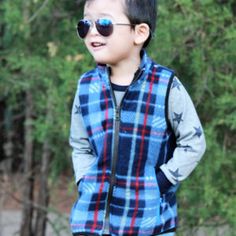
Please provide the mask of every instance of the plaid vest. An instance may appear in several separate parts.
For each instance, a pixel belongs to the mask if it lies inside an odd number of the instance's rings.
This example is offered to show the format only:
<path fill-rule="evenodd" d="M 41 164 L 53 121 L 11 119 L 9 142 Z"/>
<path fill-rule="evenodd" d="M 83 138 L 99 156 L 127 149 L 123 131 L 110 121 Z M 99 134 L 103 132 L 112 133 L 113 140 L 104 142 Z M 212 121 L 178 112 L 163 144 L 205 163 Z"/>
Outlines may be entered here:
<path fill-rule="evenodd" d="M 71 219 L 71 226 L 72 232 L 85 232 L 91 235 L 102 235 L 104 227 L 105 218 L 109 217 L 110 235 L 139 235 L 148 236 L 157 234 L 176 227 L 177 219 L 177 211 L 175 194 L 176 188 L 171 188 L 165 195 L 160 195 L 156 174 L 156 169 L 171 158 L 175 147 L 175 138 L 167 119 L 167 99 L 171 83 L 174 75 L 172 71 L 153 62 L 144 53 L 138 78 L 132 82 L 125 94 L 120 106 L 117 107 L 109 79 L 108 67 L 104 66 L 98 66 L 93 70 L 83 75 L 78 84 L 80 107 L 83 119 L 92 147 L 97 158 L 96 162 L 82 179 L 79 185 L 79 198 L 72 208 Z"/>

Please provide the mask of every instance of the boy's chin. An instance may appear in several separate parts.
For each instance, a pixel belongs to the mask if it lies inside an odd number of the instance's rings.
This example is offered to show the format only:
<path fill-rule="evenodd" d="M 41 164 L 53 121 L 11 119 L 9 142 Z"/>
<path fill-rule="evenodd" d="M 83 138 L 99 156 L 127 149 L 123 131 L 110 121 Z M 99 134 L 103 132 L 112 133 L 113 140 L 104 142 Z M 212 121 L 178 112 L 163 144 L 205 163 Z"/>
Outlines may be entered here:
<path fill-rule="evenodd" d="M 94 58 L 95 62 L 98 64 L 109 64 L 107 60 L 102 59 L 98 59 Z"/>
<path fill-rule="evenodd" d="M 97 56 L 93 56 L 94 60 L 97 64 L 112 65 L 116 64 L 117 63 L 115 59 L 109 56 L 101 56 L 95 55 Z"/>

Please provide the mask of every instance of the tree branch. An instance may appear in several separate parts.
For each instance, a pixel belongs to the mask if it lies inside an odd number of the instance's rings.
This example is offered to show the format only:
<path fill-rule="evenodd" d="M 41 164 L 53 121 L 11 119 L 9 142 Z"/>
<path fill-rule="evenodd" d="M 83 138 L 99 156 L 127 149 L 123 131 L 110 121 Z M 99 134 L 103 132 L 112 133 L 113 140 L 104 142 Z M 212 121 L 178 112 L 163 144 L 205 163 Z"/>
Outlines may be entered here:
<path fill-rule="evenodd" d="M 31 23 L 38 15 L 43 9 L 47 4 L 49 1 L 50 0 L 45 0 L 41 6 L 39 8 L 27 21 L 27 23 Z"/>

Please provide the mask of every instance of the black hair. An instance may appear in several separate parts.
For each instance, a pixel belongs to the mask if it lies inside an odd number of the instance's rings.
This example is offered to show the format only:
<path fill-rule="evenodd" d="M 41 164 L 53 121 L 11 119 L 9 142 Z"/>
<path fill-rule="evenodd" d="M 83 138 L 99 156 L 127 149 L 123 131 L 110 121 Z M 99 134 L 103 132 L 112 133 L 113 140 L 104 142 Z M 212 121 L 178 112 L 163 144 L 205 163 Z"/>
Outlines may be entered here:
<path fill-rule="evenodd" d="M 157 13 L 157 0 L 124 0 L 125 8 L 125 12 L 124 12 L 127 17 L 132 25 L 134 25 L 133 27 L 138 24 L 145 23 L 149 26 L 150 30 L 150 33 L 148 38 L 145 42 L 143 46 L 143 48 L 147 47 L 154 33 L 156 27 Z M 84 3 L 91 1 L 92 0 L 84 0 Z"/>
<path fill-rule="evenodd" d="M 157 0 L 124 0 L 125 4 L 125 13 L 129 20 L 131 24 L 135 24 L 133 25 L 144 23 L 148 24 L 148 25 L 150 29 L 150 34 L 148 38 L 145 42 L 143 46 L 144 48 L 147 47 L 154 33 L 156 27 L 157 13 Z"/>

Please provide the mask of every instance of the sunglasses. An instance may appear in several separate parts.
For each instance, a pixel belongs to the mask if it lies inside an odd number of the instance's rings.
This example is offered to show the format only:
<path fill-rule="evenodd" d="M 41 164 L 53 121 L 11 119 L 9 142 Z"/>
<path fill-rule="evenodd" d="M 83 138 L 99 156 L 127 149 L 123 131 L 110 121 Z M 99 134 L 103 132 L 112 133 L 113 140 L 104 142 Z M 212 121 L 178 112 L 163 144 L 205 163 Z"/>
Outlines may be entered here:
<path fill-rule="evenodd" d="M 77 32 L 79 37 L 83 39 L 86 37 L 91 27 L 95 26 L 99 34 L 105 37 L 107 37 L 111 35 L 113 31 L 114 25 L 127 26 L 132 26 L 135 24 L 119 23 L 111 23 L 113 22 L 109 19 L 99 19 L 94 22 L 90 20 L 83 19 L 79 21 L 77 25 Z"/>

